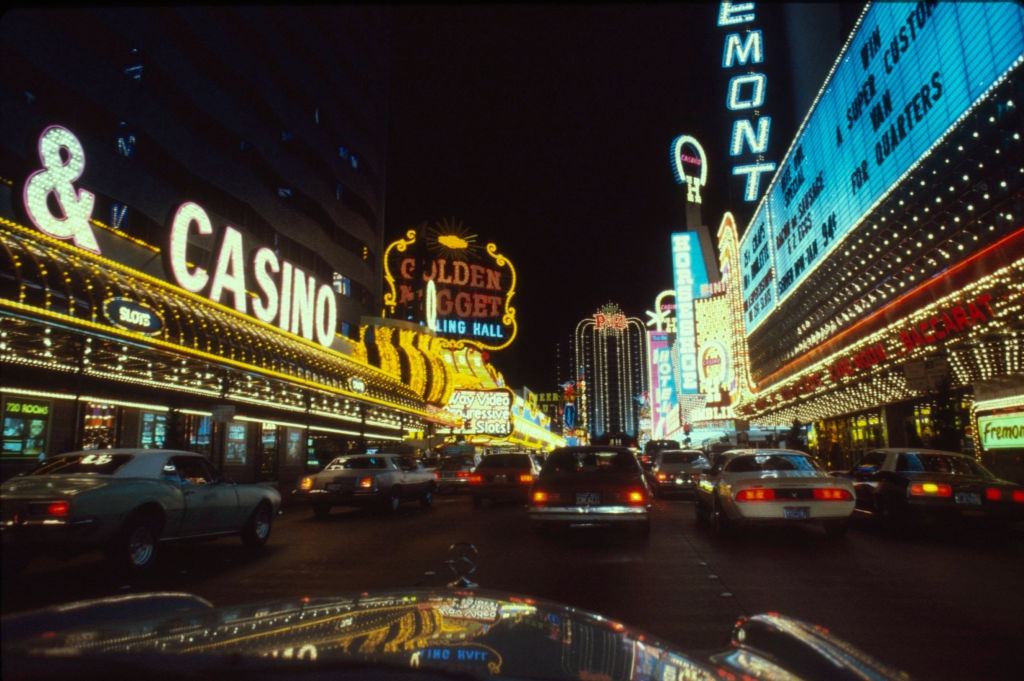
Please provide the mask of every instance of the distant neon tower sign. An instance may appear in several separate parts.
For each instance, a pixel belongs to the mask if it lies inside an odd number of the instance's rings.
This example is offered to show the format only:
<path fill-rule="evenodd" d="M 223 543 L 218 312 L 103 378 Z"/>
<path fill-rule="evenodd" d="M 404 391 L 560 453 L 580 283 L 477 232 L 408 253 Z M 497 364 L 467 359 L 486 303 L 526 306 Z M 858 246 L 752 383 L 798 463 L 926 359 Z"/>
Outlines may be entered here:
<path fill-rule="evenodd" d="M 765 160 L 770 141 L 771 117 L 760 114 L 766 100 L 768 79 L 766 74 L 752 70 L 751 65 L 764 63 L 764 39 L 762 30 L 746 27 L 744 33 L 735 32 L 727 34 L 724 39 L 722 63 L 723 70 L 747 66 L 747 71 L 733 75 L 729 81 L 726 94 L 726 106 L 729 112 L 741 116 L 733 120 L 729 150 L 729 154 L 733 159 L 732 176 L 745 176 L 744 201 L 754 203 L 761 195 L 761 175 L 775 171 L 777 163 Z M 717 24 L 720 27 L 732 27 L 755 22 L 755 2 L 721 2 Z"/>
<path fill-rule="evenodd" d="M 676 182 L 687 186 L 687 202 L 697 204 L 701 203 L 700 189 L 706 185 L 708 168 L 707 157 L 700 143 L 690 135 L 680 135 L 673 140 L 670 146 L 671 160 Z"/>

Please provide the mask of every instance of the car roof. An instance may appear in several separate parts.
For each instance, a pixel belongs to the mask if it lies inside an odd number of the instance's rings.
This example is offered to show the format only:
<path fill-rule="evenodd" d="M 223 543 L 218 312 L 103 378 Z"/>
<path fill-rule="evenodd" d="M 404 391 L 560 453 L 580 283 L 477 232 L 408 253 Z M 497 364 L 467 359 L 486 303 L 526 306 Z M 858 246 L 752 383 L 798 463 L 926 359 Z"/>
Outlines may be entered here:
<path fill-rule="evenodd" d="M 780 454 L 790 455 L 811 456 L 806 452 L 795 450 L 776 448 L 750 448 L 746 449 L 736 449 L 723 452 L 721 456 L 734 456 L 757 455 Z"/>
<path fill-rule="evenodd" d="M 874 452 L 897 453 L 932 454 L 957 456 L 967 458 L 974 458 L 966 454 L 944 450 L 940 450 L 924 448 L 908 447 L 902 448 L 869 448 L 868 451 Z"/>
<path fill-rule="evenodd" d="M 206 459 L 202 454 L 180 450 L 129 448 L 118 448 L 116 449 L 84 450 L 61 453 L 52 458 L 85 455 L 131 455 L 133 459 L 113 472 L 113 477 L 122 478 L 160 478 L 163 473 L 163 467 L 169 457 L 191 456 Z"/>
<path fill-rule="evenodd" d="M 636 453 L 635 449 L 628 447 L 619 445 L 611 446 L 589 445 L 585 446 L 562 447 L 554 449 L 551 453 L 566 452 L 599 452 L 616 451 L 630 453 Z"/>
<path fill-rule="evenodd" d="M 668 453 L 691 453 L 695 454 L 704 455 L 703 451 L 699 449 L 687 448 L 688 449 L 678 448 L 671 449 L 667 449 L 659 450 L 656 454 L 660 455 Z"/>

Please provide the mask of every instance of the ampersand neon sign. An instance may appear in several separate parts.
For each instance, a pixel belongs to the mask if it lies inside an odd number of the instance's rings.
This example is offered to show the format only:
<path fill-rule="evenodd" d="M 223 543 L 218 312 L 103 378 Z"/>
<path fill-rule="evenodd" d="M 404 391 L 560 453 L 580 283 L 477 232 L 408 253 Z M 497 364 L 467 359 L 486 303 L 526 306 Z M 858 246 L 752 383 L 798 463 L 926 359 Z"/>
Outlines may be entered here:
<path fill-rule="evenodd" d="M 71 239 L 76 246 L 100 254 L 100 249 L 89 223 L 95 202 L 95 195 L 83 189 L 76 189 L 73 183 L 81 177 L 85 167 L 85 153 L 80 141 L 72 132 L 63 127 L 54 125 L 46 128 L 40 136 L 38 143 L 38 153 L 43 169 L 35 172 L 27 178 L 23 192 L 24 206 L 29 217 L 39 230 L 53 237 L 64 240 Z M 55 214 L 48 202 L 49 195 L 54 195 L 59 213 Z"/>

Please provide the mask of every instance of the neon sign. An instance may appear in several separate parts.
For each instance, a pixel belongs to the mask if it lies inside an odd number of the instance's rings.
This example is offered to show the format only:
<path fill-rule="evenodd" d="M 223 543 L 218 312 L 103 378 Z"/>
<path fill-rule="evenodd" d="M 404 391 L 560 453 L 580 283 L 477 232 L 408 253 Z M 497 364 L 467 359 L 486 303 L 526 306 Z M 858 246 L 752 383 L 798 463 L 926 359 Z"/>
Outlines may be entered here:
<path fill-rule="evenodd" d="M 982 448 L 986 450 L 997 449 L 1019 449 L 1024 448 L 1024 412 L 1018 411 L 1017 412 L 982 416 L 978 418 L 978 432 L 981 440 Z"/>
<path fill-rule="evenodd" d="M 681 381 L 676 387 L 679 394 L 699 392 L 697 362 L 696 331 L 694 317 L 694 300 L 699 293 L 701 285 L 706 285 L 708 280 L 698 236 L 696 232 L 672 233 L 671 242 L 675 290 L 677 330 L 678 358 Z"/>
<path fill-rule="evenodd" d="M 768 150 L 772 118 L 759 113 L 766 100 L 768 80 L 765 73 L 750 71 L 731 76 L 727 87 L 726 107 L 729 112 L 752 112 L 753 116 L 743 113 L 743 117 L 733 119 L 729 154 L 735 161 L 732 170 L 733 176 L 745 176 L 744 202 L 753 202 L 759 198 L 761 175 L 776 170 L 776 163 L 763 160 Z M 727 34 L 724 40 L 722 68 L 727 69 L 764 63 L 764 39 L 762 30 L 747 28 L 744 35 L 737 32 Z M 734 26 L 751 23 L 755 20 L 755 2 L 740 3 L 721 2 L 717 23 L 719 27 Z"/>
<path fill-rule="evenodd" d="M 676 405 L 673 375 L 670 333 L 658 331 L 648 331 L 649 362 L 650 360 L 651 432 L 655 435 L 664 433 L 664 427 Z"/>
<path fill-rule="evenodd" d="M 424 323 L 438 334 L 454 339 L 457 345 L 470 344 L 481 349 L 498 350 L 508 346 L 515 337 L 517 326 L 515 310 L 509 303 L 515 291 L 516 273 L 510 261 L 498 252 L 495 243 L 488 244 L 482 253 L 476 242 L 476 236 L 458 232 L 461 228 L 443 223 L 430 229 L 421 237 L 420 230 L 409 230 L 405 237 L 392 242 L 385 251 L 385 278 L 388 288 L 384 296 L 384 315 L 405 318 Z M 418 302 L 424 302 L 423 319 L 419 319 Z M 430 253 L 428 257 L 416 250 Z"/>
<path fill-rule="evenodd" d="M 193 202 L 185 202 L 175 211 L 170 229 L 169 246 L 165 251 L 166 267 L 174 283 L 187 291 L 205 296 L 218 304 L 227 298 L 234 309 L 329 348 L 333 343 L 337 323 L 338 305 L 333 289 L 265 247 L 255 249 L 251 265 L 258 293 L 250 303 L 245 242 L 242 231 L 225 224 L 211 274 L 206 268 L 191 263 L 187 253 L 190 234 L 209 238 L 214 232 L 210 217 L 201 206 Z M 32 173 L 26 180 L 23 191 L 24 208 L 29 218 L 40 231 L 55 238 L 70 241 L 77 247 L 100 255 L 101 250 L 90 222 L 96 195 L 73 186 L 84 172 L 86 160 L 81 141 L 67 128 L 51 124 L 40 134 L 38 152 L 43 168 Z M 115 325 L 146 333 L 157 333 L 163 324 L 153 311 L 138 303 L 124 299 L 108 300 L 105 307 L 108 320 Z"/>
<path fill-rule="evenodd" d="M 463 425 L 446 431 L 453 434 L 479 434 L 505 437 L 512 433 L 512 416 L 513 394 L 510 390 L 502 388 L 495 390 L 455 390 L 445 408 L 448 412 L 461 420 Z"/>
<path fill-rule="evenodd" d="M 674 303 L 670 304 L 663 302 L 670 297 L 674 298 L 675 291 L 671 289 L 660 292 L 655 300 L 654 311 L 649 310 L 645 312 L 649 318 L 646 325 L 656 331 L 666 331 L 670 333 L 675 333 L 676 329 L 676 321 L 674 317 L 674 313 L 675 307 Z"/>
<path fill-rule="evenodd" d="M 672 166 L 677 184 L 687 184 L 687 202 L 701 204 L 701 199 L 700 189 L 706 185 L 708 169 L 707 157 L 700 143 L 690 135 L 680 135 L 673 140 L 670 146 Z"/>

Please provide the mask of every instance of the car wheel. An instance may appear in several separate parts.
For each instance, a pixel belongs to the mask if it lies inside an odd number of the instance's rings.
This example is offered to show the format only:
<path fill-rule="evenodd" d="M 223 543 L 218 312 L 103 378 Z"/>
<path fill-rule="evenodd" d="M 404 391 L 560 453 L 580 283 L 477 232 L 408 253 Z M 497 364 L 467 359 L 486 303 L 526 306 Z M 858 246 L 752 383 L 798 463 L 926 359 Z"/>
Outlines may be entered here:
<path fill-rule="evenodd" d="M 315 504 L 311 506 L 314 516 L 318 519 L 323 519 L 327 518 L 330 514 L 331 510 L 331 506 L 324 504 Z"/>
<path fill-rule="evenodd" d="M 828 520 L 823 522 L 824 530 L 828 538 L 833 539 L 839 539 L 845 536 L 849 525 L 848 520 L 844 519 L 840 520 Z"/>
<path fill-rule="evenodd" d="M 393 487 L 389 495 L 385 501 L 385 511 L 390 514 L 395 514 L 399 510 L 401 502 L 401 493 L 400 489 Z"/>
<path fill-rule="evenodd" d="M 636 531 L 636 535 L 642 539 L 648 539 L 650 535 L 651 531 L 651 522 L 649 518 L 637 524 Z"/>
<path fill-rule="evenodd" d="M 433 491 L 429 489 L 423 493 L 423 494 L 420 498 L 420 503 L 421 507 L 428 508 L 432 507 Z"/>
<path fill-rule="evenodd" d="M 265 545 L 269 538 L 271 530 L 273 513 L 270 505 L 265 502 L 261 502 L 253 512 L 243 528 L 241 532 L 242 543 L 251 548 L 259 548 Z"/>
<path fill-rule="evenodd" d="M 876 516 L 882 528 L 889 532 L 902 533 L 906 528 L 907 523 L 905 513 L 899 509 L 893 500 L 887 498 L 883 498 L 876 501 Z"/>
<path fill-rule="evenodd" d="M 710 520 L 712 532 L 716 537 L 722 538 L 731 534 L 732 526 L 724 510 L 717 495 L 713 500 Z"/>
<path fill-rule="evenodd" d="M 695 518 L 697 523 L 701 525 L 708 525 L 709 521 L 709 515 L 707 510 L 700 498 L 697 498 L 695 502 Z"/>
<path fill-rule="evenodd" d="M 3 570 L 11 575 L 18 575 L 24 572 L 33 559 L 33 555 L 27 551 L 23 550 L 16 551 L 11 549 L 5 551 L 2 563 Z"/>
<path fill-rule="evenodd" d="M 157 519 L 148 514 L 136 514 L 129 518 L 119 535 L 108 549 L 108 557 L 119 566 L 133 573 L 141 573 L 150 569 L 155 562 L 158 546 L 159 532 Z"/>
<path fill-rule="evenodd" d="M 476 508 L 481 508 L 483 503 L 483 498 L 479 496 L 474 495 L 472 499 L 473 507 Z"/>

